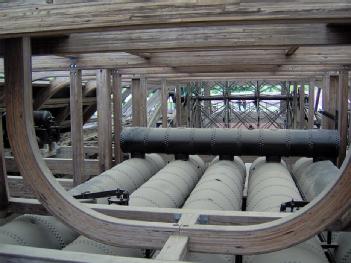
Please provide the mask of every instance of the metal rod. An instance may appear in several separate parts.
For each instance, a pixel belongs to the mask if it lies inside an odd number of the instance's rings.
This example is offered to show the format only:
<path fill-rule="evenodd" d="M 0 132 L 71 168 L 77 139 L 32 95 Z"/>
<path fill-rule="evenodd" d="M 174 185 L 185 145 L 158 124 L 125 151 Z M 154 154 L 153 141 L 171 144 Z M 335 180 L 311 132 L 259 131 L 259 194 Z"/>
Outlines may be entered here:
<path fill-rule="evenodd" d="M 198 129 L 185 129 L 187 128 L 176 129 L 146 128 L 130 127 L 123 130 L 121 136 L 121 147 L 124 152 L 137 153 L 154 153 L 187 154 L 239 155 L 268 156 L 297 156 L 331 158 L 338 156 L 339 140 L 339 135 L 337 131 L 333 130 L 270 130 L 260 129 L 252 130 L 230 129 L 210 129 L 206 128 Z"/>

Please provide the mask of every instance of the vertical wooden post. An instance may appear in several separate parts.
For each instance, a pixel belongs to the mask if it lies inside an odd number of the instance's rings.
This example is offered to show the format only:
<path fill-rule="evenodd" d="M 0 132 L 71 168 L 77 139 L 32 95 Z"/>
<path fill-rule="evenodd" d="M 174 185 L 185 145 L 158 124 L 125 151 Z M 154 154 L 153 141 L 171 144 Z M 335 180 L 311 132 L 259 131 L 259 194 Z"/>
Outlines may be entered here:
<path fill-rule="evenodd" d="M 324 79 L 323 96 L 323 101 L 322 99 L 323 107 L 323 111 L 336 117 L 336 109 L 337 99 L 338 81 L 338 76 L 327 74 Z M 323 116 L 322 119 L 322 128 L 327 129 L 335 129 L 336 127 L 335 128 L 336 121 L 332 119 L 325 116 Z"/>
<path fill-rule="evenodd" d="M 97 84 L 97 94 L 98 134 L 98 146 L 99 162 L 100 172 L 110 169 L 112 166 L 112 127 L 111 104 L 111 74 L 110 70 L 106 69 L 97 70 L 96 76 Z"/>
<path fill-rule="evenodd" d="M 140 123 L 141 123 L 140 118 L 141 118 L 140 113 L 139 107 L 140 105 L 140 94 L 139 96 L 140 90 L 140 78 L 133 78 L 132 81 L 131 85 L 132 95 L 132 126 L 141 126 Z"/>
<path fill-rule="evenodd" d="M 147 125 L 147 121 L 146 96 L 146 82 L 145 78 L 133 78 L 132 81 L 131 90 L 132 88 L 132 125 L 135 126 L 145 126 Z"/>
<path fill-rule="evenodd" d="M 167 84 L 165 79 L 162 79 L 161 82 L 161 104 L 162 122 L 162 126 L 163 128 L 167 128 L 168 126 L 168 91 Z"/>
<path fill-rule="evenodd" d="M 4 152 L 3 135 L 3 131 L 2 118 L 0 121 L 0 211 L 6 211 L 6 210 L 8 203 L 8 190 L 7 177 L 7 173 L 5 163 Z M 2 117 L 2 112 L 0 112 L 0 116 Z"/>
<path fill-rule="evenodd" d="M 12 102 L 12 93 L 17 92 L 21 92 L 27 96 L 32 96 L 32 76 L 31 53 L 31 41 L 29 37 L 22 37 L 24 38 L 4 39 L 4 62 L 5 84 L 5 88 L 4 92 L 5 96 L 4 102 L 6 103 L 7 115 L 7 123 L 11 122 L 15 118 L 21 118 L 30 123 L 31 130 L 29 132 L 35 134 L 33 122 L 32 100 Z M 0 210 L 5 210 L 8 205 L 8 193 L 7 177 L 4 159 L 3 134 L 2 120 L 0 120 L 0 165 Z M 7 128 L 7 132 L 10 142 L 18 139 L 16 135 L 16 130 L 12 130 L 8 124 Z M 23 103 L 30 103 L 30 105 L 26 105 L 29 110 L 25 112 L 17 110 L 10 106 Z M 37 153 L 39 156 L 39 149 L 37 146 Z"/>
<path fill-rule="evenodd" d="M 341 71 L 339 75 L 338 92 L 338 129 L 340 137 L 340 141 L 339 154 L 337 163 L 339 167 L 341 166 L 345 158 L 346 154 L 347 144 L 348 122 L 348 72 L 346 71 Z"/>
<path fill-rule="evenodd" d="M 187 127 L 192 127 L 192 91 L 190 83 L 188 83 L 187 86 L 187 98 L 186 96 L 187 100 Z"/>
<path fill-rule="evenodd" d="M 210 116 L 211 116 L 212 111 L 211 104 L 212 104 L 211 100 L 205 100 L 204 103 L 204 107 L 205 111 L 209 117 Z M 204 90 L 204 96 L 208 96 L 208 98 L 211 94 L 210 95 L 211 88 L 209 84 L 210 83 L 205 83 Z"/>
<path fill-rule="evenodd" d="M 82 79 L 81 70 L 77 68 L 76 64 L 72 64 L 70 70 L 70 105 L 71 137 L 72 147 L 73 169 L 73 184 L 78 185 L 82 183 L 87 179 L 85 175 L 84 166 L 84 154 L 83 135 L 82 96 Z"/>
<path fill-rule="evenodd" d="M 299 127 L 300 129 L 304 129 L 305 127 L 305 101 L 304 82 L 301 82 L 301 84 L 299 90 Z"/>
<path fill-rule="evenodd" d="M 147 97 L 148 93 L 147 88 L 147 81 L 145 77 L 143 76 L 141 76 L 140 81 L 140 92 L 139 90 L 140 96 L 140 103 L 139 107 L 140 115 L 140 126 L 147 127 L 148 120 L 147 107 Z"/>
<path fill-rule="evenodd" d="M 308 129 L 313 129 L 314 125 L 314 103 L 315 85 L 315 81 L 314 79 L 310 81 L 309 86 L 309 92 L 308 101 L 309 105 L 308 110 Z"/>
<path fill-rule="evenodd" d="M 121 163 L 123 160 L 123 154 L 120 147 L 120 136 L 122 128 L 122 93 L 121 74 L 119 74 L 117 70 L 113 70 L 112 73 L 112 83 L 113 105 L 113 116 L 114 138 L 114 152 L 115 164 Z"/>
<path fill-rule="evenodd" d="M 297 113 L 298 109 L 297 100 L 297 83 L 295 82 L 293 82 L 293 104 L 292 102 L 293 108 L 293 129 L 296 129 L 297 127 Z"/>
<path fill-rule="evenodd" d="M 176 87 L 176 123 L 177 127 L 179 127 L 183 124 L 181 123 L 182 117 L 182 112 L 181 95 L 181 87 L 182 86 L 178 85 Z"/>

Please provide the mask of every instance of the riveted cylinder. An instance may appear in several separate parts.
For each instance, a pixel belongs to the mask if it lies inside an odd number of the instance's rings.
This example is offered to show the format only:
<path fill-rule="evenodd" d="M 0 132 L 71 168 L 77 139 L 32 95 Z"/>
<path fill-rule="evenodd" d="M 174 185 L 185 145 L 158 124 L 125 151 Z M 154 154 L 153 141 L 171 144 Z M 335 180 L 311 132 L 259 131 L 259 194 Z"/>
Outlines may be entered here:
<path fill-rule="evenodd" d="M 264 158 L 259 158 L 253 163 L 249 173 L 247 207 L 247 211 L 279 212 L 281 204 L 293 200 L 298 201 L 303 200 L 286 166 L 283 162 L 279 163 L 267 163 Z M 271 253 L 248 256 L 244 256 L 244 263 L 284 263 L 288 262 L 305 263 L 327 263 L 327 260 L 317 238 L 313 238 L 309 240 L 291 248 Z"/>
<path fill-rule="evenodd" d="M 243 163 L 241 159 L 236 157 L 233 161 L 220 160 L 216 157 L 212 162 L 184 204 L 183 208 L 190 209 L 221 210 L 241 210 L 242 196 L 246 173 L 245 165 Z M 232 255 L 211 254 L 211 255 L 199 253 L 188 253 L 186 260 L 194 262 L 206 262 L 229 263 L 235 261 L 235 257 Z"/>
<path fill-rule="evenodd" d="M 74 188 L 70 191 L 72 195 L 76 195 L 85 192 L 97 192 L 110 190 L 114 190 L 118 188 L 126 190 L 131 193 L 141 185 L 147 181 L 153 175 L 162 168 L 165 164 L 164 160 L 160 156 L 156 154 L 149 154 L 151 155 L 146 155 L 145 159 L 139 158 L 134 158 L 125 161 L 109 170 L 108 170 L 86 182 Z M 99 198 L 98 201 L 100 203 L 107 203 L 107 198 Z"/>
<path fill-rule="evenodd" d="M 183 206 L 184 208 L 224 210 L 241 210 L 242 196 L 245 174 L 245 170 L 243 170 L 240 162 L 232 161 L 226 161 L 222 160 L 210 165 L 196 186 Z"/>
<path fill-rule="evenodd" d="M 175 160 L 171 162 L 167 165 L 133 193 L 130 197 L 129 205 L 132 206 L 157 207 L 179 207 L 183 205 L 184 201 L 198 181 L 204 170 L 205 166 L 204 162 L 199 158 L 191 156 L 188 161 Z"/>
<path fill-rule="evenodd" d="M 306 200 L 310 201 L 322 192 L 326 188 L 329 186 L 338 178 L 339 170 L 333 163 L 329 161 L 325 161 L 313 162 L 313 160 L 309 158 L 301 158 L 293 165 L 293 174 L 295 177 L 298 184 L 306 199 Z M 334 241 L 338 244 L 338 248 L 335 251 L 335 259 L 337 263 L 346 263 L 351 262 L 351 233 L 345 232 L 340 232 L 338 233 L 333 233 L 333 237 Z"/>
<path fill-rule="evenodd" d="M 46 248 L 57 249 L 61 249 L 74 240 L 79 235 L 67 227 L 55 218 L 51 216 L 27 215 L 23 215 L 16 218 L 10 222 L 0 227 L 0 243 Z"/>
<path fill-rule="evenodd" d="M 333 130 L 295 130 L 285 129 L 275 130 L 265 129 L 245 130 L 237 129 L 177 128 L 153 128 L 130 127 L 122 129 L 121 138 L 121 147 L 124 152 L 139 153 L 145 153 L 192 154 L 221 155 L 238 156 L 246 155 L 263 156 L 297 156 L 334 158 L 338 156 L 339 140 L 339 135 L 337 131 Z"/>
<path fill-rule="evenodd" d="M 325 189 L 329 185 L 337 179 L 339 170 L 333 163 L 329 161 L 325 161 L 313 162 L 313 160 L 309 158 L 301 158 L 294 164 L 293 169 L 293 174 L 298 184 L 306 199 L 306 200 L 310 201 Z"/>

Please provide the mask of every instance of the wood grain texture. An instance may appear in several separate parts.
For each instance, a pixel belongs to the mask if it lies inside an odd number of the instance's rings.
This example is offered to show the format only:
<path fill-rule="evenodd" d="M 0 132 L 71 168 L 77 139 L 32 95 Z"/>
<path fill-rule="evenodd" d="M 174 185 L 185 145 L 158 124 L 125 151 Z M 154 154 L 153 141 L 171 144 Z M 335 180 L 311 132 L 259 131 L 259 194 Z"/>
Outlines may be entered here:
<path fill-rule="evenodd" d="M 83 125 L 82 102 L 82 81 L 81 70 L 76 68 L 73 64 L 70 70 L 70 116 L 71 132 L 71 136 L 73 167 L 73 177 L 74 185 L 78 185 L 86 181 L 87 179 L 84 168 L 83 135 Z"/>
<path fill-rule="evenodd" d="M 153 28 L 198 25 L 205 26 L 222 24 L 245 23 L 256 21 L 263 23 L 277 23 L 286 22 L 301 23 L 326 22 L 350 22 L 351 3 L 346 0 L 303 2 L 297 0 L 284 2 L 270 0 L 258 1 L 241 0 L 240 2 L 235 0 L 229 2 L 225 0 L 210 1 L 206 0 L 188 1 L 182 0 L 174 1 L 168 0 L 164 1 L 154 0 L 146 2 L 142 1 L 125 1 L 109 0 L 111 1 L 72 4 L 34 5 L 9 7 L 0 11 L 1 37 L 6 37 L 27 34 L 38 35 L 88 31 L 97 32 L 119 28 Z"/>
<path fill-rule="evenodd" d="M 106 69 L 101 69 L 96 71 L 97 85 L 97 95 L 98 133 L 99 160 L 100 172 L 104 172 L 112 167 L 112 126 L 111 103 L 111 71 Z"/>
<path fill-rule="evenodd" d="M 3 139 L 3 128 L 2 121 L 0 121 L 0 210 L 3 210 L 7 208 L 8 204 L 8 194 L 9 194 L 7 178 L 7 172 L 5 162 L 5 157 Z"/>
<path fill-rule="evenodd" d="M 103 52 L 155 52 L 178 51 L 187 51 L 203 49 L 221 49 L 246 48 L 250 47 L 254 48 L 263 47 L 283 46 L 287 49 L 292 46 L 321 45 L 341 45 L 350 44 L 350 38 L 343 33 L 344 28 L 340 26 L 330 27 L 323 23 L 309 24 L 270 24 L 254 23 L 256 24 L 236 25 L 200 26 L 194 27 L 178 28 L 139 29 L 93 33 L 84 33 L 72 34 L 68 37 L 59 39 L 55 38 L 37 38 L 32 40 L 33 53 L 42 55 L 55 54 L 65 55 L 86 53 Z"/>
<path fill-rule="evenodd" d="M 29 198 L 35 198 L 35 193 L 34 195 L 33 191 L 29 185 L 25 183 L 25 182 L 21 176 L 8 176 L 7 178 L 9 191 L 9 195 L 12 197 Z M 70 190 L 73 186 L 73 180 L 71 179 L 57 179 L 57 180 L 66 190 Z"/>
<path fill-rule="evenodd" d="M 44 158 L 45 163 L 53 174 L 66 175 L 73 175 L 73 169 L 72 171 L 73 161 L 71 157 L 69 158 Z M 90 176 L 88 177 L 94 176 L 99 174 L 99 169 L 98 160 L 94 159 L 85 159 L 84 162 L 84 169 L 86 172 L 86 176 Z M 5 157 L 5 161 L 8 173 L 9 172 L 19 172 L 19 169 L 17 164 L 14 158 L 12 157 Z M 70 155 L 72 156 L 72 150 Z"/>
<path fill-rule="evenodd" d="M 29 247 L 13 245 L 8 245 L 2 244 L 0 248 L 0 260 L 3 262 L 15 262 L 38 263 L 97 263 L 95 262 L 104 263 L 171 263 L 181 263 L 178 261 L 174 261 L 158 260 L 138 258 L 128 257 L 124 257 L 105 255 L 100 255 L 87 253 L 66 251 L 62 250 L 58 250 L 41 248 Z"/>
<path fill-rule="evenodd" d="M 162 126 L 164 128 L 166 128 L 168 127 L 168 90 L 167 83 L 166 79 L 162 79 L 161 82 L 161 97 L 160 95 L 161 101 L 160 100 L 161 108 Z"/>
<path fill-rule="evenodd" d="M 313 129 L 314 125 L 314 111 L 315 93 L 315 81 L 313 78 L 309 83 L 309 93 L 308 106 L 309 104 L 308 111 L 308 129 Z"/>
<path fill-rule="evenodd" d="M 123 160 L 123 155 L 122 151 L 120 147 L 120 136 L 122 129 L 122 91 L 121 74 L 119 74 L 117 70 L 113 70 L 112 73 L 112 83 L 113 105 L 113 112 L 114 142 L 113 153 L 114 151 L 115 164 L 120 164 Z"/>
<path fill-rule="evenodd" d="M 340 143 L 339 154 L 337 162 L 339 167 L 341 166 L 345 158 L 348 142 L 347 143 L 348 127 L 348 107 L 349 87 L 348 82 L 349 84 L 348 72 L 344 71 L 343 71 L 339 73 L 338 82 L 338 105 L 337 109 L 338 113 L 338 129 L 340 137 Z"/>

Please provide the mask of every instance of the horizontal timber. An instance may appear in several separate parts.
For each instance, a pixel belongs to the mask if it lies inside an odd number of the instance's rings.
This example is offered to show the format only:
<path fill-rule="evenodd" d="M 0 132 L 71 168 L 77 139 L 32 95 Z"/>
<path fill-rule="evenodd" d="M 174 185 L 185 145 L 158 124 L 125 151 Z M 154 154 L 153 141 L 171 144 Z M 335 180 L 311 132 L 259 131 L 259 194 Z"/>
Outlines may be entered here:
<path fill-rule="evenodd" d="M 122 219 L 137 220 L 148 222 L 153 222 L 176 223 L 180 219 L 182 215 L 198 215 L 199 220 L 198 221 L 199 224 L 203 223 L 211 225 L 254 225 L 269 222 L 284 217 L 288 217 L 291 213 L 283 213 L 243 211 L 226 211 L 204 210 L 185 209 L 173 208 L 163 208 L 116 206 L 97 204 L 83 204 L 86 206 L 103 214 Z M 49 214 L 37 199 L 14 198 L 10 198 L 9 211 L 16 213 L 30 213 L 46 215 Z M 327 229 L 338 231 L 342 229 L 349 232 L 351 229 L 343 229 L 346 224 L 340 221 L 337 221 Z"/>
<path fill-rule="evenodd" d="M 21 35 L 53 35 L 77 32 L 98 32 L 115 29 L 142 28 L 156 28 L 199 25 L 203 26 L 227 24 L 242 24 L 255 22 L 266 23 L 280 23 L 285 22 L 290 23 L 343 22 L 351 22 L 351 4 L 348 0 L 315 1 L 311 3 L 297 0 L 286 2 L 267 0 L 263 1 L 235 0 L 231 1 L 223 0 L 211 1 L 203 0 L 190 2 L 186 0 L 175 1 L 171 0 L 133 1 L 127 1 L 109 0 L 111 1 L 72 4 L 30 5 L 11 6 L 0 10 L 0 37 L 11 37 Z"/>
<path fill-rule="evenodd" d="M 73 162 L 72 159 L 58 158 L 44 158 L 45 161 L 49 168 L 53 174 L 57 174 L 72 175 Z M 100 174 L 99 173 L 98 160 L 92 159 L 86 159 L 84 163 L 85 165 L 85 170 L 88 176 L 92 176 Z M 6 167 L 7 171 L 10 172 L 18 172 L 18 170 L 15 159 L 12 157 L 5 157 Z"/>
<path fill-rule="evenodd" d="M 338 45 L 351 44 L 351 39 L 347 34 L 343 34 L 344 26 L 335 26 L 331 27 L 324 24 L 319 24 L 280 24 L 230 25 L 201 27 L 146 29 L 127 30 L 114 32 L 86 33 L 72 34 L 66 38 L 33 38 L 32 43 L 33 55 L 42 54 L 40 55 L 49 54 L 64 55 L 103 52 L 162 52 L 174 50 L 182 51 L 205 49 L 231 49 L 239 47 L 263 47 L 284 46 L 288 47 L 292 46 L 321 45 Z"/>

